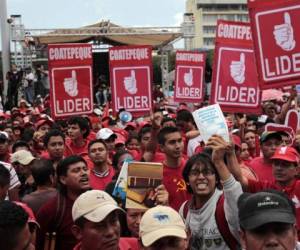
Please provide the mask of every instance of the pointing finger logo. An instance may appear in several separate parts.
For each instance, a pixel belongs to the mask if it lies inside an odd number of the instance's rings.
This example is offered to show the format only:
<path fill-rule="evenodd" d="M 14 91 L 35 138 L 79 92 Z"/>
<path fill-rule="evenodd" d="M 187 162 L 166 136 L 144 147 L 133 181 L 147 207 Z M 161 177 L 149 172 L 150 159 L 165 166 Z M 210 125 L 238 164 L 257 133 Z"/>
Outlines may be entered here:
<path fill-rule="evenodd" d="M 294 35 L 293 28 L 291 22 L 291 18 L 288 12 L 285 12 L 284 15 L 284 23 L 279 25 L 276 25 L 274 28 L 273 34 L 277 45 L 286 51 L 290 51 L 294 49 L 296 45 L 296 43 L 294 39 Z"/>
<path fill-rule="evenodd" d="M 69 96 L 74 97 L 78 95 L 78 83 L 77 79 L 76 72 L 75 70 L 72 70 L 70 78 L 64 78 L 64 83 L 63 81 L 65 91 Z"/>
<path fill-rule="evenodd" d="M 240 60 L 238 61 L 232 61 L 230 67 L 230 74 L 234 81 L 238 84 L 243 84 L 245 80 L 245 68 L 246 70 L 245 63 L 245 55 L 246 54 L 242 53 L 240 55 Z"/>
<path fill-rule="evenodd" d="M 133 70 L 131 70 L 131 72 L 130 76 L 124 78 L 124 86 L 127 92 L 132 95 L 137 93 L 137 83 L 135 75 L 135 71 Z"/>
<path fill-rule="evenodd" d="M 193 85 L 193 71 L 191 68 L 189 72 L 184 74 L 184 81 L 186 85 L 190 87 L 191 86 Z"/>

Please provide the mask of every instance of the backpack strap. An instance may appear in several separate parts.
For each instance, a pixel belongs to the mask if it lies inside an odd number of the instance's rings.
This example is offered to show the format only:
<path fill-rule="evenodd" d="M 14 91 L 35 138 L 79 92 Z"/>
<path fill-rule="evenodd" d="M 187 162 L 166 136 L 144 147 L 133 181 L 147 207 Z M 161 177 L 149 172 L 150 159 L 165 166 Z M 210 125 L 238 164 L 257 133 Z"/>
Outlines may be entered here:
<path fill-rule="evenodd" d="M 183 219 L 186 220 L 190 206 L 191 201 L 189 200 L 187 200 L 183 205 Z"/>
<path fill-rule="evenodd" d="M 55 229 L 56 233 L 58 231 L 63 221 L 64 213 L 65 215 L 66 206 L 66 202 L 65 198 L 62 194 L 58 193 L 57 198 L 57 204 L 56 209 L 55 220 L 56 224 Z"/>
<path fill-rule="evenodd" d="M 227 245 L 231 250 L 235 250 L 240 249 L 239 246 L 240 245 L 236 239 L 232 234 L 230 231 L 228 223 L 225 216 L 224 207 L 224 202 L 225 198 L 223 193 L 219 198 L 217 202 L 215 213 L 216 224 L 217 224 L 218 229 L 222 236 L 224 240 Z"/>

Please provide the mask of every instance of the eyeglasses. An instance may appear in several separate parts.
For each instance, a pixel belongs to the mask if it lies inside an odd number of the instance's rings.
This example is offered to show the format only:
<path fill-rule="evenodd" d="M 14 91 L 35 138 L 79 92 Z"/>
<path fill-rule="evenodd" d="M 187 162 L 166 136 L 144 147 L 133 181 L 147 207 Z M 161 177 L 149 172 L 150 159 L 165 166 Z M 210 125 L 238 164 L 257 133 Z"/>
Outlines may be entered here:
<path fill-rule="evenodd" d="M 204 177 L 215 175 L 215 171 L 214 170 L 210 168 L 206 168 L 202 169 L 202 170 L 198 168 L 199 169 L 192 169 L 189 174 L 189 176 L 193 176 L 194 177 L 199 176 L 200 172 L 203 176 L 206 176 Z"/>

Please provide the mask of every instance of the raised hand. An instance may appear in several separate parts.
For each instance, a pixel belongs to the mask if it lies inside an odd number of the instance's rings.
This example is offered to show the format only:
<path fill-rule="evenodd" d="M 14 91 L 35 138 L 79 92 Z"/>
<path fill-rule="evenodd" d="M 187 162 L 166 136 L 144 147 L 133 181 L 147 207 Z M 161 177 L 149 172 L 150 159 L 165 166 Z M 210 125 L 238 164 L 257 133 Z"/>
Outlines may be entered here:
<path fill-rule="evenodd" d="M 245 55 L 246 54 L 242 53 L 240 55 L 240 60 L 238 61 L 232 61 L 230 67 L 230 74 L 233 79 L 237 84 L 241 84 L 244 83 L 245 79 Z"/>
<path fill-rule="evenodd" d="M 127 77 L 124 78 L 124 86 L 126 90 L 129 94 L 133 94 L 132 95 L 137 93 L 137 83 L 135 75 L 135 71 L 133 70 L 131 70 L 131 75 Z"/>

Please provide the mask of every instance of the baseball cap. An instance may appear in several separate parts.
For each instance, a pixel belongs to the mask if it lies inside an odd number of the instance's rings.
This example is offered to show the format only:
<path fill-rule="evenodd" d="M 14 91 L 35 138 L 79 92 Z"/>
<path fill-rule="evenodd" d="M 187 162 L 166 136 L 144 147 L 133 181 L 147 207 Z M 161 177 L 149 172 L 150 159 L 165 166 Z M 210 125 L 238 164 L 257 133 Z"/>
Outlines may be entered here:
<path fill-rule="evenodd" d="M 183 238 L 188 238 L 185 229 L 185 225 L 180 215 L 173 209 L 169 207 L 165 206 L 157 206 L 146 211 L 141 220 L 140 225 L 140 235 L 142 242 L 145 247 L 149 246 L 161 238 L 168 236 L 173 236 Z"/>
<path fill-rule="evenodd" d="M 13 163 L 18 162 L 23 165 L 28 165 L 31 161 L 35 159 L 32 154 L 30 154 L 32 153 L 27 150 L 20 150 L 12 154 L 11 158 L 11 162 Z"/>
<path fill-rule="evenodd" d="M 287 146 L 281 146 L 283 147 L 278 147 L 275 152 L 272 158 L 271 156 L 272 161 L 273 160 L 282 160 L 292 162 L 299 163 L 300 159 L 300 156 L 297 151 L 293 147 Z"/>
<path fill-rule="evenodd" d="M 295 219 L 295 215 L 292 203 L 282 194 L 278 192 L 270 192 L 262 191 L 264 192 L 253 193 L 255 194 L 247 193 L 243 193 L 240 197 L 238 201 L 239 216 L 240 224 L 242 228 L 248 230 L 252 230 L 261 226 L 265 224 L 277 222 L 281 223 L 294 224 L 296 220 Z"/>
<path fill-rule="evenodd" d="M 41 119 L 37 121 L 36 125 L 35 125 L 37 129 L 45 124 L 47 124 L 51 127 L 53 124 L 53 122 L 51 120 L 47 119 Z"/>
<path fill-rule="evenodd" d="M 280 133 L 279 133 L 276 131 L 266 131 L 262 133 L 260 139 L 260 143 L 262 143 L 266 141 L 271 138 L 279 138 L 277 139 L 281 140 L 281 136 Z"/>
<path fill-rule="evenodd" d="M 4 141 L 8 140 L 9 137 L 7 132 L 3 131 L 0 131 L 0 140 Z"/>
<path fill-rule="evenodd" d="M 23 208 L 28 215 L 28 223 L 32 223 L 36 224 L 39 228 L 40 227 L 39 223 L 37 221 L 32 209 L 26 204 L 21 202 L 14 201 L 14 203 L 15 203 Z"/>
<path fill-rule="evenodd" d="M 103 128 L 101 129 L 97 132 L 96 137 L 98 139 L 106 140 L 113 135 L 116 139 L 117 137 L 117 136 L 111 129 L 107 128 Z"/>
<path fill-rule="evenodd" d="M 72 217 L 74 222 L 82 216 L 88 220 L 94 222 L 100 222 L 106 218 L 111 212 L 115 210 L 119 210 L 124 211 L 119 207 L 114 199 L 107 193 L 103 191 L 99 190 L 90 190 L 80 195 L 75 201 L 72 208 Z"/>

